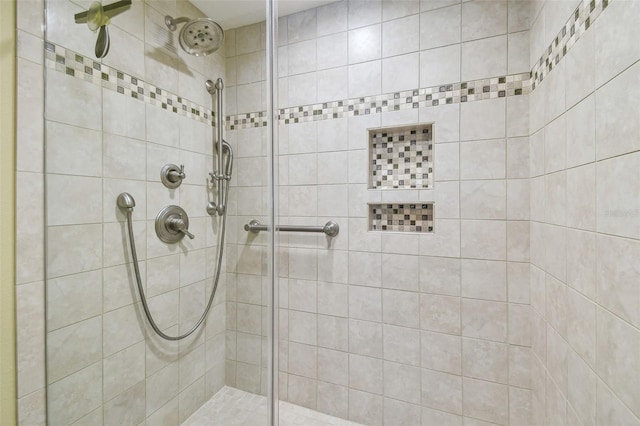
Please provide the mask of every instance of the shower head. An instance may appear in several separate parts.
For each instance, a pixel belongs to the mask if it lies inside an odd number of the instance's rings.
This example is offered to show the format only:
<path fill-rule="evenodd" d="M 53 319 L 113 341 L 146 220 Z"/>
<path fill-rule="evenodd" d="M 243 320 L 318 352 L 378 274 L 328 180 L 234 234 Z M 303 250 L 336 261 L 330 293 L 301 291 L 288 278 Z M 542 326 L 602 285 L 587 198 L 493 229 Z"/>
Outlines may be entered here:
<path fill-rule="evenodd" d="M 224 31 L 217 22 L 207 18 L 200 18 L 192 20 L 186 17 L 174 18 L 168 15 L 165 18 L 165 23 L 171 31 L 177 30 L 177 24 L 186 23 L 181 30 L 179 36 L 179 43 L 183 50 L 189 54 L 196 56 L 205 56 L 215 52 L 220 48 L 224 40 Z"/>

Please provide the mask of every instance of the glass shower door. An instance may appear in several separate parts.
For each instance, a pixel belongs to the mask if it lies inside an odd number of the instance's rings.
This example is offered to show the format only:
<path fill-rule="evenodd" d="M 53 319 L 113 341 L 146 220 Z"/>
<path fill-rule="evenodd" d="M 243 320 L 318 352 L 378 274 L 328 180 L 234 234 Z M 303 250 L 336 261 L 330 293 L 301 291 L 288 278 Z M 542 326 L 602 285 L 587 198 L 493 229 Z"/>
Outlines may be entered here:
<path fill-rule="evenodd" d="M 213 416 L 220 425 L 241 417 L 256 424 L 267 424 L 269 283 L 268 270 L 269 232 L 256 235 L 244 231 L 243 225 L 254 219 L 268 225 L 266 118 L 264 103 L 264 22 L 236 24 L 220 21 L 225 33 L 223 46 L 211 53 L 215 26 L 197 6 L 185 0 L 104 3 L 102 13 L 121 12 L 101 21 L 95 34 L 82 19 L 90 4 L 66 0 L 46 1 L 45 79 L 46 177 L 46 228 L 47 384 L 49 424 L 190 424 Z M 219 128 L 224 140 L 221 152 L 217 145 Z M 222 92 L 222 109 L 215 99 Z M 192 30 L 198 39 L 188 40 Z M 146 313 L 154 319 L 156 331 Z"/>

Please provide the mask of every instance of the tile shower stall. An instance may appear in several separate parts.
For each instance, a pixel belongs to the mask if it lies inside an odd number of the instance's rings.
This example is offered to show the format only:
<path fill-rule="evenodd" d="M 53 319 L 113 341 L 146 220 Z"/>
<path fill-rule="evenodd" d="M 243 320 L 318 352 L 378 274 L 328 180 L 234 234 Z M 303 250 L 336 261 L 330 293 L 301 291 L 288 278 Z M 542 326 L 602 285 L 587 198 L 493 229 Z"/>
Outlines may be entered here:
<path fill-rule="evenodd" d="M 177 34 L 166 30 L 164 15 L 198 17 L 204 14 L 187 0 L 134 0 L 130 9 L 112 20 L 110 53 L 102 60 L 94 58 L 95 35 L 72 19 L 91 2 L 75 0 L 18 0 L 17 289 L 19 425 L 161 425 L 198 424 L 199 407 L 213 406 L 226 417 L 199 424 L 269 424 L 264 400 L 242 395 L 267 395 L 273 379 L 276 400 L 288 402 L 280 424 L 341 424 L 339 418 L 367 425 L 640 425 L 640 42 L 640 0 L 341 0 L 279 18 L 276 47 L 266 49 L 266 21 L 225 30 L 224 47 L 208 57 L 189 56 L 179 48 Z M 215 170 L 216 107 L 204 81 L 224 79 L 224 137 L 235 152 L 220 284 L 205 325 L 188 339 L 173 343 L 159 338 L 147 323 L 136 288 L 124 214 L 116 205 L 117 194 L 128 191 L 135 199 L 133 226 L 148 305 L 166 334 L 188 331 L 204 310 L 215 274 L 221 219 L 207 215 L 206 205 L 216 193 L 207 176 Z M 156 237 L 154 218 L 164 206 L 176 204 L 187 210 L 194 239 L 166 245 Z M 248 233 L 243 226 L 255 219 L 267 224 L 272 211 L 282 225 L 321 225 L 332 219 L 341 226 L 338 236 L 281 232 L 273 242 L 268 232 Z M 160 170 L 167 163 L 184 165 L 185 179 L 180 188 L 168 189 L 160 182 Z M 267 114 L 269 86 L 278 96 L 273 118 Z M 267 81 L 268 54 L 277 59 L 276 76 Z"/>

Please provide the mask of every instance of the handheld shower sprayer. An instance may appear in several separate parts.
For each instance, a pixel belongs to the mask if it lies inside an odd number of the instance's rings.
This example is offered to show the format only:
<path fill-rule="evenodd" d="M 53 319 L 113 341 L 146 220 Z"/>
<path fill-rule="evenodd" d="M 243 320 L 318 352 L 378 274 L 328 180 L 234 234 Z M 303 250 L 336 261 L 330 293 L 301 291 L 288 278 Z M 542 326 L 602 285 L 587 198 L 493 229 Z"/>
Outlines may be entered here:
<path fill-rule="evenodd" d="M 231 145 L 223 140 L 223 110 L 222 97 L 223 81 L 219 78 L 215 83 L 208 79 L 205 84 L 206 90 L 212 95 L 216 95 L 217 115 L 217 138 L 216 142 L 218 167 L 216 172 L 210 173 L 212 182 L 217 182 L 218 203 L 210 202 L 207 207 L 207 212 L 212 216 L 216 215 L 220 216 L 221 227 L 218 239 L 217 264 L 213 281 L 213 287 L 210 293 L 207 304 L 201 316 L 191 328 L 179 335 L 170 335 L 161 330 L 155 321 L 148 305 L 138 263 L 133 225 L 133 216 L 135 201 L 131 194 L 124 192 L 119 194 L 116 201 L 118 207 L 126 217 L 127 228 L 137 287 L 143 309 L 150 326 L 161 338 L 171 341 L 181 340 L 196 332 L 204 322 L 212 306 L 218 285 L 222 266 L 222 260 L 225 242 L 226 220 L 226 208 L 233 165 L 233 151 Z M 161 240 L 166 243 L 177 243 L 186 235 L 193 240 L 194 236 L 188 230 L 188 217 L 185 211 L 178 206 L 168 206 L 161 210 L 156 219 L 156 233 Z M 185 22 L 186 18 L 173 19 L 167 16 L 167 24 L 170 28 L 181 22 Z M 181 168 L 180 173 L 184 174 Z"/>
<path fill-rule="evenodd" d="M 133 197 L 129 193 L 123 192 L 117 197 L 117 203 L 118 207 L 124 210 L 131 211 L 132 211 L 135 206 L 135 201 Z"/>
<path fill-rule="evenodd" d="M 211 80 L 206 80 L 205 85 L 205 87 L 207 91 L 210 95 L 214 95 L 215 94 L 217 89 L 218 89 L 218 82 L 215 83 Z M 219 79 L 221 84 L 220 88 L 222 89 L 223 88 L 223 84 L 221 79 Z"/>
<path fill-rule="evenodd" d="M 117 196 L 117 206 L 125 213 L 129 239 L 131 256 L 134 269 L 135 279 L 143 310 L 150 326 L 161 338 L 171 341 L 176 341 L 184 339 L 198 330 L 205 320 L 212 306 L 218 285 L 221 271 L 224 248 L 226 225 L 226 215 L 222 215 L 221 222 L 221 229 L 218 239 L 217 263 L 213 280 L 213 285 L 205 309 L 194 325 L 189 329 L 181 334 L 175 335 L 166 334 L 156 322 L 149 307 L 143 284 L 137 255 L 133 225 L 133 216 L 135 201 L 131 194 L 124 192 Z M 156 220 L 156 232 L 161 240 L 168 243 L 174 243 L 180 240 L 165 240 L 159 232 L 159 224 L 164 225 L 164 229 L 171 229 L 173 234 L 183 233 L 193 240 L 194 236 L 188 231 L 188 218 L 183 210 L 177 206 L 169 206 L 161 210 Z"/>

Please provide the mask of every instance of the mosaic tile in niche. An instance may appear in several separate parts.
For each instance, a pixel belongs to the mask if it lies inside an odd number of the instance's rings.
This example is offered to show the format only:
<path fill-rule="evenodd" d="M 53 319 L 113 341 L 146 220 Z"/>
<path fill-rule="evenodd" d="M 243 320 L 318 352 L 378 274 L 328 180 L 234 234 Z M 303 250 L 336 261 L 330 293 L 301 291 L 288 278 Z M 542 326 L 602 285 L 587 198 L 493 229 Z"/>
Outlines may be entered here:
<path fill-rule="evenodd" d="M 426 233 L 433 232 L 434 226 L 433 204 L 429 203 L 400 203 L 396 204 L 369 204 L 369 230 L 374 231 L 413 232 L 419 232 Z"/>
<path fill-rule="evenodd" d="M 414 126 L 369 130 L 370 150 L 370 188 L 378 189 L 423 188 L 431 188 L 433 181 L 433 157 L 432 128 L 431 124 Z"/>

